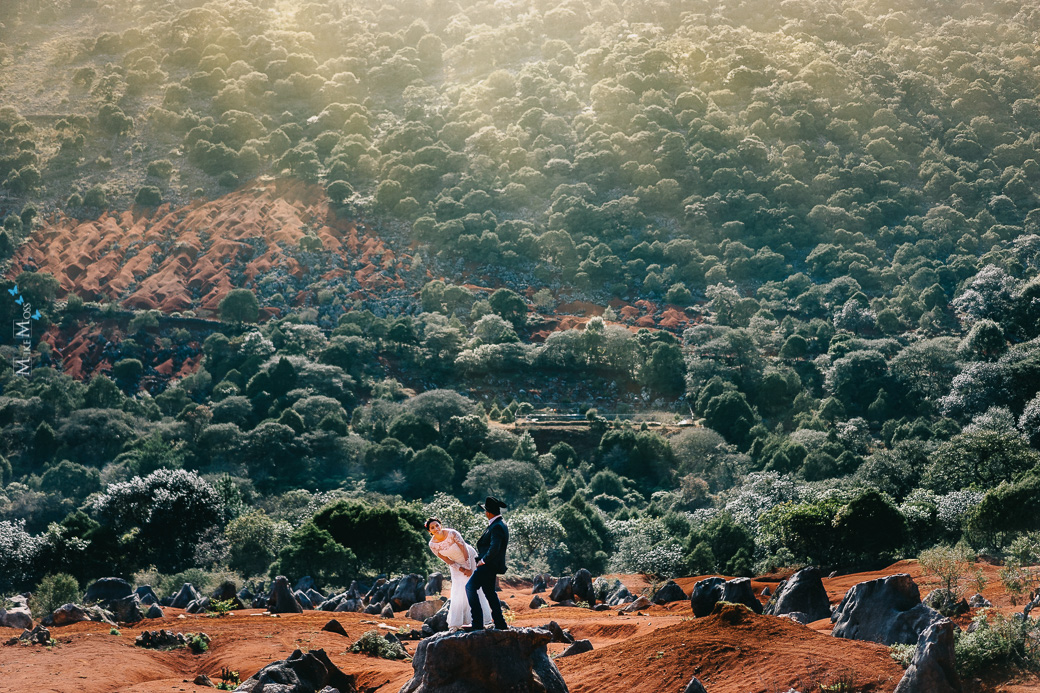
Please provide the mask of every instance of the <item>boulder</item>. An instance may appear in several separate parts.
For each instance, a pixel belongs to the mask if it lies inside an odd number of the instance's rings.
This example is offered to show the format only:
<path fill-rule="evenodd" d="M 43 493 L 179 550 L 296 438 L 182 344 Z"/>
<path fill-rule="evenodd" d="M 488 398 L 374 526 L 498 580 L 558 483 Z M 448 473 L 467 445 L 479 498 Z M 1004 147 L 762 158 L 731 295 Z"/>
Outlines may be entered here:
<path fill-rule="evenodd" d="M 29 642 L 46 646 L 51 644 L 51 635 L 49 630 L 45 627 L 41 625 L 37 625 L 31 630 L 25 629 L 18 639 Z"/>
<path fill-rule="evenodd" d="M 251 603 L 251 608 L 258 609 L 266 609 L 268 605 L 268 598 L 262 595 L 258 595 L 254 597 Z"/>
<path fill-rule="evenodd" d="M 955 668 L 954 645 L 954 624 L 946 618 L 927 627 L 918 639 L 916 652 L 910 665 L 896 687 L 894 693 L 961 693 L 962 687 Z"/>
<path fill-rule="evenodd" d="M 382 613 L 384 607 L 389 605 L 381 602 L 374 602 L 371 603 L 363 609 L 362 613 L 373 615 Z"/>
<path fill-rule="evenodd" d="M 169 605 L 174 608 L 184 609 L 193 601 L 197 602 L 201 599 L 201 595 L 197 591 L 191 583 L 183 583 L 182 587 L 174 597 Z"/>
<path fill-rule="evenodd" d="M 355 677 L 344 673 L 334 665 L 322 649 L 312 650 L 305 654 L 297 649 L 285 660 L 278 661 L 266 666 L 244 682 L 235 690 L 240 693 L 309 693 L 322 690 L 329 685 L 343 693 L 355 693 L 357 689 Z"/>
<path fill-rule="evenodd" d="M 237 594 L 238 599 L 244 604 L 251 604 L 255 598 L 255 594 L 246 587 L 243 587 Z"/>
<path fill-rule="evenodd" d="M 216 688 L 216 686 L 208 676 L 204 674 L 198 674 L 193 681 L 193 684 L 197 686 L 204 687 Z"/>
<path fill-rule="evenodd" d="M 597 602 L 605 602 L 608 595 L 613 588 L 607 580 L 602 577 L 598 577 L 593 582 L 593 589 L 595 593 Z M 620 584 L 619 581 L 615 580 L 615 585 Z"/>
<path fill-rule="evenodd" d="M 425 635 L 428 631 L 430 635 L 436 633 L 448 631 L 447 617 L 450 606 L 450 599 L 445 601 L 439 610 L 433 615 L 424 620 L 422 630 Z"/>
<path fill-rule="evenodd" d="M 333 611 L 342 612 L 361 612 L 365 609 L 363 602 L 359 599 L 351 599 L 343 599 L 336 607 Z"/>
<path fill-rule="evenodd" d="M 375 601 L 382 601 L 385 597 L 387 590 L 388 582 L 385 576 L 377 578 L 377 579 L 370 590 L 364 594 L 364 599 L 370 604 Z"/>
<path fill-rule="evenodd" d="M 58 608 L 50 615 L 43 619 L 44 625 L 51 626 L 63 626 L 92 620 L 89 613 L 81 607 L 71 603 L 67 603 Z"/>
<path fill-rule="evenodd" d="M 831 634 L 836 637 L 876 642 L 884 645 L 903 644 L 914 644 L 928 627 L 945 619 L 939 613 L 922 604 L 918 587 L 907 573 L 902 573 L 857 584 L 848 591 L 832 616 L 835 621 Z"/>
<path fill-rule="evenodd" d="M 317 609 L 324 611 L 335 611 L 339 604 L 346 600 L 346 593 L 342 593 L 337 595 L 332 595 L 318 604 Z"/>
<path fill-rule="evenodd" d="M 593 647 L 590 641 L 586 639 L 581 640 L 577 640 L 557 656 L 563 657 L 576 655 L 592 651 Z"/>
<path fill-rule="evenodd" d="M 557 622 L 552 621 L 540 628 L 549 632 L 552 636 L 551 642 L 569 644 L 574 643 L 574 638 L 568 631 L 561 628 Z"/>
<path fill-rule="evenodd" d="M 662 605 L 668 603 L 680 601 L 684 601 L 688 598 L 684 591 L 672 580 L 668 580 L 656 593 L 652 600 L 654 604 Z"/>
<path fill-rule="evenodd" d="M 438 612 L 442 606 L 442 602 L 438 599 L 433 599 L 415 603 L 408 608 L 406 616 L 410 619 L 420 621 L 424 621 Z"/>
<path fill-rule="evenodd" d="M 338 634 L 344 636 L 348 635 L 342 625 L 338 620 L 332 619 L 323 626 L 321 630 Z"/>
<path fill-rule="evenodd" d="M 423 578 L 416 574 L 410 574 L 398 579 L 396 588 L 389 596 L 388 600 L 394 611 L 405 611 L 411 606 L 416 603 L 425 601 L 426 595 Z"/>
<path fill-rule="evenodd" d="M 346 593 L 346 598 L 351 599 L 362 600 L 364 596 L 363 592 L 360 588 L 356 580 L 351 582 L 351 583 Z"/>
<path fill-rule="evenodd" d="M 546 591 L 548 582 L 545 576 L 541 574 L 537 574 L 533 577 L 532 584 L 532 594 L 538 594 Z"/>
<path fill-rule="evenodd" d="M 109 611 L 99 606 L 92 606 L 85 609 L 91 621 L 98 622 L 107 623 L 111 625 L 116 625 L 113 614 Z"/>
<path fill-rule="evenodd" d="M 271 613 L 302 613 L 303 608 L 294 596 L 286 576 L 277 576 L 272 586 L 268 599 L 267 609 Z"/>
<path fill-rule="evenodd" d="M 571 585 L 575 601 L 584 602 L 591 606 L 595 605 L 596 601 L 596 596 L 590 571 L 584 568 L 577 570 L 572 579 Z"/>
<path fill-rule="evenodd" d="M 294 589 L 301 591 L 306 592 L 307 590 L 316 588 L 316 584 L 311 576 L 302 576 L 297 582 Z"/>
<path fill-rule="evenodd" d="M 683 693 L 707 693 L 706 689 L 700 681 L 696 677 L 692 677 L 685 688 L 683 689 Z"/>
<path fill-rule="evenodd" d="M 624 613 L 632 613 L 641 610 L 648 609 L 652 604 L 649 599 L 644 596 L 642 596 L 623 607 L 620 611 Z"/>
<path fill-rule="evenodd" d="M 760 594 L 761 596 L 768 597 L 772 595 L 772 592 L 768 586 L 767 586 L 762 589 L 762 590 Z"/>
<path fill-rule="evenodd" d="M 551 601 L 559 603 L 566 601 L 572 601 L 574 598 L 574 594 L 571 577 L 561 577 L 557 582 L 550 594 Z"/>
<path fill-rule="evenodd" d="M 381 618 L 388 619 L 394 619 L 394 610 L 391 605 L 388 603 L 383 606 L 383 607 L 380 613 Z"/>
<path fill-rule="evenodd" d="M 534 595 L 528 607 L 532 609 L 537 609 L 542 607 L 548 603 L 539 595 Z"/>
<path fill-rule="evenodd" d="M 425 586 L 425 592 L 426 596 L 440 596 L 443 589 L 443 585 L 444 577 L 442 573 L 438 572 L 433 572 L 427 579 Z"/>
<path fill-rule="evenodd" d="M 164 617 L 164 613 L 161 607 L 156 604 L 151 604 L 143 616 L 148 619 L 162 618 Z"/>
<path fill-rule="evenodd" d="M 783 581 L 778 585 L 775 593 L 767 605 L 764 613 L 778 616 L 797 612 L 805 615 L 810 622 L 829 617 L 831 612 L 829 599 L 822 582 L 822 574 L 818 568 L 810 566 L 798 571 L 788 579 Z"/>
<path fill-rule="evenodd" d="M 631 595 L 628 589 L 619 581 L 615 581 L 615 583 L 611 590 L 606 597 L 605 602 L 612 607 L 626 602 Z"/>
<path fill-rule="evenodd" d="M 297 589 L 293 594 L 296 600 L 304 610 L 313 610 L 314 606 L 307 594 Z"/>
<path fill-rule="evenodd" d="M 420 642 L 412 660 L 414 676 L 398 693 L 479 693 L 503 690 L 503 682 L 508 682 L 510 691 L 539 691 L 545 693 L 565 693 L 568 689 L 559 671 L 547 654 L 547 646 L 552 637 L 550 633 L 541 629 L 519 628 L 504 631 L 486 630 L 470 633 L 440 634 Z"/>
<path fill-rule="evenodd" d="M 144 585 L 136 588 L 134 592 L 138 597 L 142 605 L 148 606 L 149 605 L 159 604 L 160 600 L 150 585 Z"/>
<path fill-rule="evenodd" d="M 106 602 L 107 607 L 111 610 L 115 620 L 122 623 L 135 623 L 144 619 L 143 615 L 140 608 L 141 604 L 137 595 L 132 593 L 120 599 L 110 600 Z"/>
<path fill-rule="evenodd" d="M 0 609 L 0 627 L 12 628 L 22 630 L 33 628 L 33 621 L 30 610 L 25 607 L 15 607 L 10 610 Z"/>
<path fill-rule="evenodd" d="M 737 578 L 727 581 L 721 577 L 713 577 L 704 579 L 695 584 L 690 596 L 690 601 L 694 616 L 700 618 L 710 614 L 716 603 L 722 601 L 740 604 L 748 607 L 758 614 L 763 612 L 762 605 L 752 592 L 750 578 Z"/>
<path fill-rule="evenodd" d="M 87 589 L 83 599 L 85 604 L 89 604 L 103 602 L 107 602 L 127 597 L 133 593 L 133 589 L 127 581 L 120 578 L 110 577 L 99 579 L 90 585 Z"/>
<path fill-rule="evenodd" d="M 314 589 L 310 589 L 305 592 L 308 599 L 311 603 L 315 609 L 325 600 L 325 596 L 318 591 Z"/>
<path fill-rule="evenodd" d="M 968 601 L 969 606 L 972 608 L 987 608 L 992 606 L 992 603 L 980 593 L 975 593 Z"/>
<path fill-rule="evenodd" d="M 135 646 L 150 649 L 167 650 L 186 646 L 187 640 L 184 634 L 161 629 L 162 630 L 144 631 L 135 639 Z"/>

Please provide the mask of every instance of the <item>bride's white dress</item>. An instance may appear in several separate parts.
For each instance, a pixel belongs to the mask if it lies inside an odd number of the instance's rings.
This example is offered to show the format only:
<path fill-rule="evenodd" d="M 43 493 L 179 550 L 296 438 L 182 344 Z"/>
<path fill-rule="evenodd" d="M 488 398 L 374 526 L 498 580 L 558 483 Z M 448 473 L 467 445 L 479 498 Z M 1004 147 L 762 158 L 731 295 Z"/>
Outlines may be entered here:
<path fill-rule="evenodd" d="M 442 542 L 436 542 L 432 536 L 428 545 L 435 554 L 447 562 L 449 567 L 451 584 L 449 608 L 447 618 L 449 628 L 467 627 L 471 625 L 472 617 L 465 589 L 469 576 L 463 574 L 459 568 L 465 568 L 471 571 L 476 567 L 476 550 L 464 541 L 460 533 L 455 530 L 446 528 L 447 536 Z M 490 620 L 490 608 L 483 593 L 478 591 L 478 596 L 484 616 Z M 487 625 L 493 623 L 489 620 Z"/>

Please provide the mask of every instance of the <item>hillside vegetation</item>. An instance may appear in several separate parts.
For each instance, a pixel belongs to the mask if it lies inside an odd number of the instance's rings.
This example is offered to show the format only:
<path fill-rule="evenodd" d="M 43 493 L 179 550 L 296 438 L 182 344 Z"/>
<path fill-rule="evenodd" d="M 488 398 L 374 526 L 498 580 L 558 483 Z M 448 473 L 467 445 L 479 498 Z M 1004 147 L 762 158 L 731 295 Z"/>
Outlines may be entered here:
<path fill-rule="evenodd" d="M 512 569 L 744 575 L 803 563 L 866 569 L 943 543 L 1006 558 L 1008 590 L 1028 591 L 1037 578 L 1020 567 L 1040 560 L 1040 199 L 1040 8 L 1023 3 L 749 2 L 223 2 L 63 2 L 5 2 L 0 9 L 0 171 L 7 280 L 41 309 L 50 331 L 30 379 L 4 366 L 0 404 L 0 589 L 23 589 L 61 566 L 84 580 L 113 572 L 231 568 L 244 576 L 281 572 L 343 586 L 355 575 L 429 567 L 421 521 L 432 512 L 473 539 L 480 522 L 468 504 L 491 493 L 510 503 Z M 102 228 L 117 245 L 172 214 L 214 213 L 271 181 L 301 180 L 329 215 L 238 239 L 286 265 L 245 273 L 152 311 L 138 284 L 85 286 L 79 277 L 42 268 L 50 232 Z M 367 291 L 329 270 L 355 262 L 338 247 L 348 222 L 379 236 L 395 266 L 394 292 Z M 105 320 L 103 362 L 89 380 L 70 377 L 52 346 Z M 587 418 L 576 435 L 515 423 L 542 406 L 577 410 Z M 213 247 L 206 228 L 182 228 L 190 254 L 172 238 L 149 251 L 154 268 Z M 147 354 L 174 347 L 202 362 L 168 387 Z M 700 423 L 665 437 L 646 420 L 689 418 Z M 167 321 L 220 315 L 192 333 Z"/>

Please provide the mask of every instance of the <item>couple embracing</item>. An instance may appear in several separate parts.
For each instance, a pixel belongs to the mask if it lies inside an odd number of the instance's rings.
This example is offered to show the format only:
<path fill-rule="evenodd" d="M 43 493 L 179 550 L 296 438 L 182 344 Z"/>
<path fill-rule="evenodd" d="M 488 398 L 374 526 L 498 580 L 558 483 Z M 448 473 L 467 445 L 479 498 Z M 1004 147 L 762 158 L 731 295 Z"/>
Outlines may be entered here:
<path fill-rule="evenodd" d="M 501 512 L 507 505 L 489 495 L 482 507 L 488 520 L 488 526 L 479 539 L 475 548 L 466 543 L 458 531 L 444 526 L 436 517 L 428 519 L 425 526 L 432 536 L 429 544 L 431 551 L 449 565 L 451 583 L 450 604 L 447 617 L 449 629 L 453 631 L 463 629 L 470 631 L 483 630 L 486 626 L 504 630 L 508 628 L 503 616 L 501 604 L 495 591 L 496 576 L 506 571 L 505 559 L 508 540 L 508 529 L 501 516 Z"/>

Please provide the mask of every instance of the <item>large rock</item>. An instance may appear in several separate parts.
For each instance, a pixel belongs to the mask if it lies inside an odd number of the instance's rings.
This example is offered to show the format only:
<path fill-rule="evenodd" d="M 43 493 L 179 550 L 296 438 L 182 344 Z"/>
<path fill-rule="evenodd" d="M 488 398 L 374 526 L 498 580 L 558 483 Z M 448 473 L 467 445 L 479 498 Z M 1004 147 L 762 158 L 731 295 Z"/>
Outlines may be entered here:
<path fill-rule="evenodd" d="M 136 588 L 134 592 L 138 597 L 142 605 L 152 605 L 159 604 L 160 600 L 150 585 L 143 585 Z"/>
<path fill-rule="evenodd" d="M 539 595 L 534 595 L 529 605 L 529 609 L 537 609 L 543 607 L 548 603 Z"/>
<path fill-rule="evenodd" d="M 592 651 L 594 649 L 591 643 L 587 638 L 582 640 L 577 640 L 557 656 L 561 657 L 572 656 Z"/>
<path fill-rule="evenodd" d="M 144 615 L 148 619 L 164 618 L 164 613 L 161 607 L 156 604 L 151 604 L 148 608 Z"/>
<path fill-rule="evenodd" d="M 169 604 L 173 608 L 184 609 L 192 602 L 197 602 L 201 600 L 201 596 L 191 583 L 185 582 Z"/>
<path fill-rule="evenodd" d="M 347 598 L 339 602 L 334 610 L 337 612 L 362 612 L 365 607 L 361 599 L 351 599 Z"/>
<path fill-rule="evenodd" d="M 71 603 L 67 603 L 54 610 L 52 614 L 43 619 L 44 625 L 51 626 L 63 626 L 92 620 L 90 614 L 83 608 L 77 605 Z"/>
<path fill-rule="evenodd" d="M 311 576 L 302 576 L 297 582 L 294 589 L 305 592 L 311 589 L 316 588 L 316 584 L 314 580 Z"/>
<path fill-rule="evenodd" d="M 133 589 L 127 581 L 120 578 L 110 577 L 102 578 L 91 584 L 87 589 L 83 599 L 84 603 L 88 604 L 111 601 L 121 599 L 130 595 L 133 593 Z"/>
<path fill-rule="evenodd" d="M 932 625 L 944 620 L 939 613 L 922 604 L 918 587 L 908 574 L 902 573 L 857 584 L 848 591 L 832 617 L 836 621 L 831 634 L 836 637 L 875 642 L 886 645 L 916 643 L 923 632 Z"/>
<path fill-rule="evenodd" d="M 652 602 L 644 596 L 640 596 L 639 598 L 629 603 L 620 610 L 622 613 L 631 613 L 650 608 Z"/>
<path fill-rule="evenodd" d="M 312 610 L 315 608 L 307 594 L 297 589 L 293 594 L 296 600 L 304 610 Z"/>
<path fill-rule="evenodd" d="M 627 588 L 617 579 L 605 599 L 606 604 L 613 607 L 631 600 L 631 594 Z"/>
<path fill-rule="evenodd" d="M 553 588 L 550 594 L 551 601 L 559 603 L 566 601 L 570 601 L 574 599 L 573 581 L 571 577 L 561 577 Z"/>
<path fill-rule="evenodd" d="M 763 612 L 762 605 L 753 593 L 750 578 L 737 578 L 727 581 L 721 577 L 714 577 L 704 579 L 696 583 L 690 595 L 690 601 L 694 616 L 699 618 L 709 615 L 712 611 L 716 603 L 722 601 L 741 604 L 748 607 L 758 614 Z"/>
<path fill-rule="evenodd" d="M 388 600 L 394 611 L 405 611 L 411 606 L 416 603 L 425 601 L 426 597 L 426 593 L 423 579 L 418 574 L 409 574 L 399 579 L 397 586 L 393 593 L 390 595 Z"/>
<path fill-rule="evenodd" d="M 266 666 L 244 682 L 235 690 L 240 693 L 317 693 L 329 685 L 343 693 L 355 693 L 357 690 L 355 677 L 344 673 L 334 665 L 322 649 L 312 650 L 305 654 L 297 649 L 285 660 L 278 661 Z"/>
<path fill-rule="evenodd" d="M 596 601 L 596 596 L 590 571 L 584 568 L 577 570 L 572 579 L 572 588 L 575 601 L 583 602 L 587 603 L 590 607 L 595 605 Z"/>
<path fill-rule="evenodd" d="M 683 693 L 708 693 L 698 678 L 694 676 L 688 683 L 686 687 L 683 691 Z"/>
<path fill-rule="evenodd" d="M 913 660 L 895 689 L 894 693 L 961 693 L 962 689 L 955 667 L 954 644 L 954 623 L 945 619 L 931 625 L 921 634 Z"/>
<path fill-rule="evenodd" d="M 507 690 L 516 692 L 565 693 L 568 689 L 558 669 L 548 656 L 546 647 L 553 636 L 545 630 L 529 628 L 521 628 L 504 631 L 486 630 L 470 633 L 443 634 L 428 638 L 419 643 L 412 661 L 414 676 L 398 693 L 482 693 Z"/>
<path fill-rule="evenodd" d="M 267 608 L 270 613 L 302 613 L 303 609 L 301 605 L 297 600 L 294 595 L 289 584 L 288 579 L 284 576 L 277 576 L 272 586 L 268 599 Z"/>
<path fill-rule="evenodd" d="M 442 605 L 442 601 L 438 599 L 433 599 L 415 603 L 408 608 L 406 616 L 410 619 L 420 621 L 424 621 L 438 612 Z"/>
<path fill-rule="evenodd" d="M 322 593 L 315 589 L 308 589 L 305 593 L 309 600 L 316 609 L 327 598 Z"/>
<path fill-rule="evenodd" d="M 544 574 L 537 574 L 533 577 L 532 584 L 532 594 L 538 594 L 546 591 L 549 580 L 548 576 Z"/>
<path fill-rule="evenodd" d="M 788 579 L 781 582 L 766 607 L 765 613 L 778 616 L 786 614 L 802 613 L 809 622 L 830 617 L 831 612 L 829 599 L 822 582 L 822 574 L 817 567 L 807 567 L 798 571 Z"/>
<path fill-rule="evenodd" d="M 440 596 L 443 588 L 444 575 L 439 572 L 435 572 L 430 574 L 425 585 L 425 596 Z"/>
<path fill-rule="evenodd" d="M 660 605 L 668 603 L 687 600 L 687 596 L 680 586 L 672 580 L 668 580 L 656 593 L 652 599 L 653 603 Z"/>
<path fill-rule="evenodd" d="M 445 632 L 449 629 L 447 621 L 447 617 L 451 602 L 449 598 L 436 613 L 424 620 L 422 630 L 424 634 L 431 635 L 435 633 Z"/>
<path fill-rule="evenodd" d="M 33 625 L 33 621 L 30 610 L 26 607 L 16 607 L 9 610 L 0 608 L 0 626 L 10 628 L 14 628 L 20 630 L 32 629 Z"/>
<path fill-rule="evenodd" d="M 107 607 L 112 613 L 116 622 L 127 623 L 135 623 L 145 618 L 140 609 L 141 604 L 137 594 L 130 594 L 120 599 L 110 600 L 106 602 Z"/>

